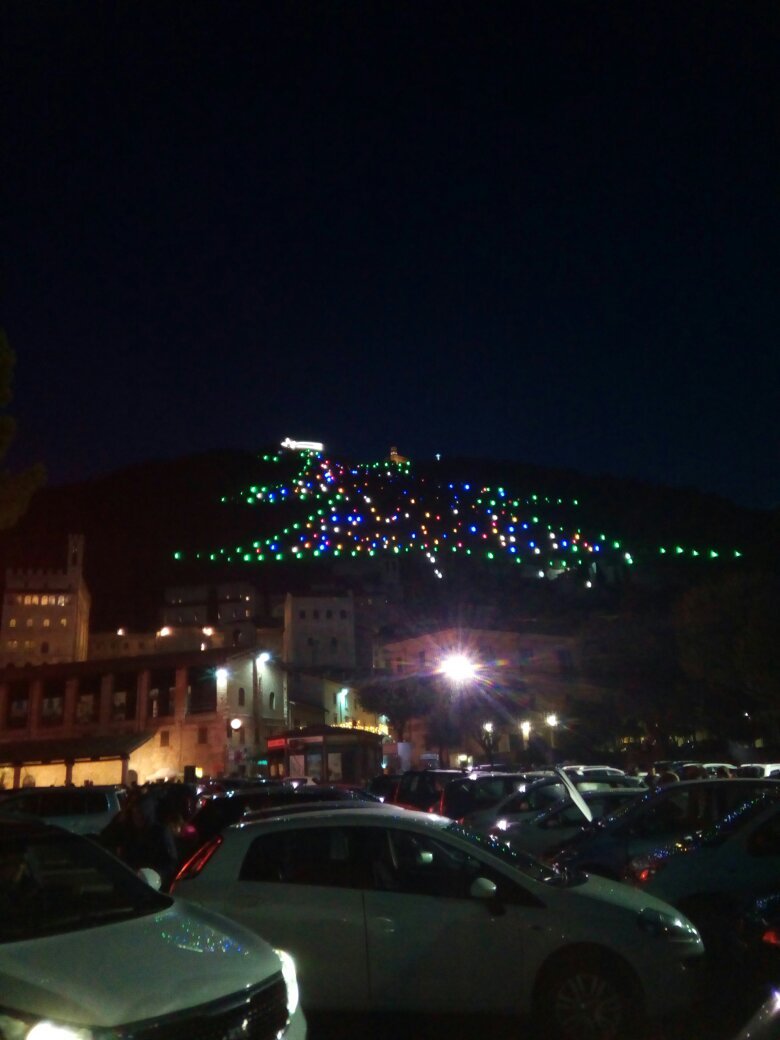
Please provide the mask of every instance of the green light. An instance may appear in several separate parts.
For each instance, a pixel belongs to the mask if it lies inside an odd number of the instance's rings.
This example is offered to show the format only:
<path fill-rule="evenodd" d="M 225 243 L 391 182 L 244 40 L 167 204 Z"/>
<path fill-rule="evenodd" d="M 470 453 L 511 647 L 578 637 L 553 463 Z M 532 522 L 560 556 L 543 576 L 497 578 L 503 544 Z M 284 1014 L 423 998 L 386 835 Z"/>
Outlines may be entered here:
<path fill-rule="evenodd" d="M 709 555 L 710 559 L 718 558 L 719 554 L 718 552 L 714 550 L 710 550 Z"/>
<path fill-rule="evenodd" d="M 182 558 L 182 554 L 180 551 L 176 551 L 175 553 L 174 551 L 173 558 L 177 560 L 178 560 Z"/>

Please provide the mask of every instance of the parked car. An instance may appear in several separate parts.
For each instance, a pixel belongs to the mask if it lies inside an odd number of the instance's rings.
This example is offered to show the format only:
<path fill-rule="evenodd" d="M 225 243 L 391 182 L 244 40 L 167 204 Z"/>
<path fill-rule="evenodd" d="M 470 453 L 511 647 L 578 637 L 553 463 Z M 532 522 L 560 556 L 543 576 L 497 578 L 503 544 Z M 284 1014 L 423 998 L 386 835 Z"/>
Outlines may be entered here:
<path fill-rule="evenodd" d="M 367 801 L 370 797 L 349 788 L 327 785 L 305 785 L 295 788 L 284 785 L 262 789 L 243 789 L 213 797 L 197 811 L 190 822 L 198 836 L 189 843 L 192 848 L 204 842 L 231 824 L 238 822 L 248 813 L 266 808 L 322 802 L 345 801 Z"/>
<path fill-rule="evenodd" d="M 569 798 L 565 798 L 556 804 L 534 816 L 512 823 L 505 818 L 499 819 L 489 833 L 505 841 L 515 849 L 540 857 L 559 847 L 562 841 L 581 831 L 587 824 L 580 808 Z M 600 792 L 586 792 L 581 795 L 594 819 L 599 819 L 641 796 L 639 789 L 629 787 Z"/>
<path fill-rule="evenodd" d="M 545 1036 L 596 1037 L 621 1035 L 635 1016 L 663 1014 L 686 1005 L 691 999 L 704 947 L 693 925 L 666 904 L 626 885 L 617 886 L 598 878 L 563 873 L 438 815 L 381 807 L 303 814 L 232 826 L 201 849 L 174 881 L 175 894 L 229 915 L 291 950 L 298 966 L 303 1006 L 306 1010 L 523 1015 L 533 1011 L 545 1024 Z"/>
<path fill-rule="evenodd" d="M 245 1036 L 244 1023 L 253 1021 L 256 1040 L 305 1040 L 306 1022 L 298 1003 L 295 970 L 291 956 L 274 949 L 252 931 L 214 913 L 161 894 L 95 843 L 82 837 L 38 821 L 6 818 L 0 832 L 0 1033 L 9 1040 L 35 1036 L 57 1036 L 65 1040 L 86 1040 L 99 1036 L 148 1040 L 161 1036 Z"/>
<path fill-rule="evenodd" d="M 754 990 L 765 991 L 768 987 L 776 991 L 780 985 L 780 880 L 771 889 L 759 896 L 748 898 L 737 908 L 732 935 L 734 940 L 729 963 L 738 967 L 741 975 Z"/>
<path fill-rule="evenodd" d="M 527 782 L 528 774 L 520 772 L 495 772 L 481 771 L 452 779 L 445 784 L 435 811 L 450 818 L 462 820 L 467 814 L 492 807 Z"/>
<path fill-rule="evenodd" d="M 368 792 L 378 797 L 382 801 L 392 801 L 394 793 L 401 778 L 401 773 L 383 773 L 374 777 L 367 783 L 366 788 Z"/>
<path fill-rule="evenodd" d="M 707 829 L 766 788 L 780 792 L 780 780 L 720 779 L 677 781 L 651 791 L 606 817 L 601 818 L 561 844 L 559 848 L 550 854 L 550 862 L 561 867 L 583 870 L 617 880 L 624 878 L 629 862 L 635 857 L 649 852 L 658 847 L 687 837 Z"/>
<path fill-rule="evenodd" d="M 463 823 L 486 834 L 502 819 L 506 824 L 532 818 L 570 796 L 566 778 L 581 792 L 608 790 L 623 786 L 617 777 L 582 777 L 565 769 L 543 773 L 518 786 L 514 792 L 491 807 L 484 809 L 477 809 L 465 815 Z M 639 787 L 644 790 L 644 786 L 640 783 Z"/>
<path fill-rule="evenodd" d="M 774 763 L 747 763 L 739 765 L 736 770 L 736 776 L 745 778 L 780 777 L 780 763 L 772 762 Z"/>
<path fill-rule="evenodd" d="M 34 816 L 46 822 L 55 824 L 74 833 L 96 837 L 123 807 L 128 791 L 121 785 L 86 785 L 82 786 L 64 786 L 41 788 L 25 788 L 9 793 L 0 802 L 0 812 L 4 814 Z"/>
<path fill-rule="evenodd" d="M 633 858 L 628 865 L 627 877 L 633 883 L 673 904 L 698 921 L 712 943 L 722 946 L 725 936 L 731 932 L 740 905 L 777 885 L 780 878 L 780 783 L 734 810 L 708 830 Z"/>
<path fill-rule="evenodd" d="M 440 802 L 442 793 L 449 780 L 460 778 L 466 775 L 463 770 L 430 768 L 421 770 L 408 770 L 403 773 L 392 795 L 392 803 L 414 809 L 435 812 Z"/>

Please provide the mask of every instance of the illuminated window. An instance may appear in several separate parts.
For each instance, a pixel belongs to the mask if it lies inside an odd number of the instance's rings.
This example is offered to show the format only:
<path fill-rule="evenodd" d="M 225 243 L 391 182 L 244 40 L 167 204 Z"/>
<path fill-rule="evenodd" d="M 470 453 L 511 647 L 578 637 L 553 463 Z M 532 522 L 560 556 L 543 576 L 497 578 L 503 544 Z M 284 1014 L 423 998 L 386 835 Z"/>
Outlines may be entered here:
<path fill-rule="evenodd" d="M 11 618 L 9 621 L 9 627 L 11 628 L 15 628 L 17 624 L 17 622 L 16 618 Z"/>
<path fill-rule="evenodd" d="M 26 621 L 26 627 L 30 629 L 33 625 L 33 619 L 31 618 L 27 618 Z"/>
<path fill-rule="evenodd" d="M 17 649 L 18 645 L 18 640 L 14 639 L 13 640 L 9 640 L 7 645 L 9 649 Z"/>
<path fill-rule="evenodd" d="M 68 622 L 66 617 L 64 617 L 60 619 L 60 624 L 62 628 L 67 627 Z"/>
<path fill-rule="evenodd" d="M 24 604 L 26 605 L 30 605 L 32 601 L 32 597 L 28 594 L 24 596 Z"/>
<path fill-rule="evenodd" d="M 44 628 L 49 628 L 51 623 L 50 619 L 48 618 L 44 618 L 42 623 Z"/>

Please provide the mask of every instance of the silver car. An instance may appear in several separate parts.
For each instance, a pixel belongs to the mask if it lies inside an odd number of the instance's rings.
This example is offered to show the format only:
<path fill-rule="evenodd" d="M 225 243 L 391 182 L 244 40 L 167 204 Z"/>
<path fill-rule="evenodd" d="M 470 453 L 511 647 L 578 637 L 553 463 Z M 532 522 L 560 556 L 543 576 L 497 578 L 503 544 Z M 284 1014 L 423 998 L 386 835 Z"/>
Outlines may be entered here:
<path fill-rule="evenodd" d="M 598 878 L 561 873 L 442 816 L 385 807 L 302 814 L 231 826 L 184 866 L 173 886 L 174 893 L 256 929 L 295 956 L 304 1010 L 519 1015 L 534 1013 L 544 1023 L 545 1035 L 575 1038 L 630 1035 L 634 1017 L 654 1016 L 677 1010 L 692 1001 L 704 947 L 697 931 L 684 916 L 659 900 Z"/>

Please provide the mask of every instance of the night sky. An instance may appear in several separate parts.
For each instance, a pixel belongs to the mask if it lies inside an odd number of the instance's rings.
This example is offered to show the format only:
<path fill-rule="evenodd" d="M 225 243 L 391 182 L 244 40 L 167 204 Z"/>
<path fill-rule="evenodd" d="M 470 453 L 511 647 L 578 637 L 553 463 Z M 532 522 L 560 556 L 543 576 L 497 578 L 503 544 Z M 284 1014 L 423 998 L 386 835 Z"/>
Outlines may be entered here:
<path fill-rule="evenodd" d="M 287 436 L 323 440 L 330 454 L 364 460 L 385 456 L 391 444 L 408 457 L 484 456 L 693 487 L 761 508 L 780 504 L 778 427 L 780 283 L 780 4 L 708 2 L 394 2 L 38 2 L 0 4 L 0 319 L 18 356 L 11 411 L 20 426 L 7 466 L 43 461 L 54 484 L 96 476 L 137 462 L 223 448 L 258 450 Z"/>

